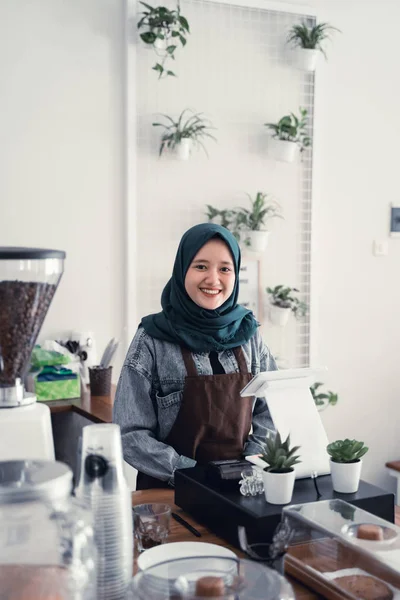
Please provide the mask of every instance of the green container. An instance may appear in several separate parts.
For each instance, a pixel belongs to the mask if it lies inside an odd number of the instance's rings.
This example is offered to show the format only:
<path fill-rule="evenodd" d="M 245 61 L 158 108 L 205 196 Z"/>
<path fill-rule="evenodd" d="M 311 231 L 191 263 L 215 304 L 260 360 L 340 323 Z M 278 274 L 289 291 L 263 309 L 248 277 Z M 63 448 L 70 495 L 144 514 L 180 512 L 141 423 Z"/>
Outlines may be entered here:
<path fill-rule="evenodd" d="M 40 381 L 35 381 L 34 388 L 34 392 L 36 395 L 38 401 L 60 400 L 65 399 L 80 398 L 80 378 L 77 374 L 75 379 L 71 379 L 65 380 L 44 382 Z"/>

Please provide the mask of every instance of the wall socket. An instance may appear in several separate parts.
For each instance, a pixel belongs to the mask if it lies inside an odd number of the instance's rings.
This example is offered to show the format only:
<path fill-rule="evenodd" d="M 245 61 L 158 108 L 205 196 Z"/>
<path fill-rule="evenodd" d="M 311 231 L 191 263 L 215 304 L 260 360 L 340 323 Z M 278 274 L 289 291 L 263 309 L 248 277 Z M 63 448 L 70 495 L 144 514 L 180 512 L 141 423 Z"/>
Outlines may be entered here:
<path fill-rule="evenodd" d="M 373 252 L 374 256 L 384 256 L 388 255 L 388 241 L 386 240 L 374 240 L 373 245 Z"/>

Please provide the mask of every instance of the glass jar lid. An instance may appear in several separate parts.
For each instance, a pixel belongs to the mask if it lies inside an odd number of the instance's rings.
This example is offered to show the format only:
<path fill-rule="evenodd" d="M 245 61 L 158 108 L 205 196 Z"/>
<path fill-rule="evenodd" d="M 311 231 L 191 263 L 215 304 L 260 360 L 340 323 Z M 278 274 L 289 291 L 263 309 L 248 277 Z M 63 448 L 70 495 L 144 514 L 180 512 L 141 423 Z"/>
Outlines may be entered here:
<path fill-rule="evenodd" d="M 140 600 L 151 598 L 155 600 L 171 600 L 178 597 L 182 600 L 201 600 L 212 596 L 216 600 L 231 600 L 235 598 L 242 600 L 288 600 L 294 599 L 292 587 L 285 579 L 272 569 L 255 562 L 233 558 L 223 558 L 219 556 L 197 556 L 166 561 L 158 564 L 138 573 L 134 578 L 131 589 L 131 597 Z"/>
<path fill-rule="evenodd" d="M 33 260 L 40 259 L 47 259 L 52 258 L 61 259 L 65 259 L 66 255 L 65 251 L 56 250 L 52 249 L 32 248 L 26 247 L 13 247 L 9 246 L 3 247 L 0 246 L 0 260 L 24 260 L 29 259 Z"/>
<path fill-rule="evenodd" d="M 72 471 L 65 463 L 54 461 L 27 460 L 25 461 L 4 461 L 0 462 L 0 505 L 21 502 L 40 500 L 53 502 L 68 497 L 72 490 Z"/>

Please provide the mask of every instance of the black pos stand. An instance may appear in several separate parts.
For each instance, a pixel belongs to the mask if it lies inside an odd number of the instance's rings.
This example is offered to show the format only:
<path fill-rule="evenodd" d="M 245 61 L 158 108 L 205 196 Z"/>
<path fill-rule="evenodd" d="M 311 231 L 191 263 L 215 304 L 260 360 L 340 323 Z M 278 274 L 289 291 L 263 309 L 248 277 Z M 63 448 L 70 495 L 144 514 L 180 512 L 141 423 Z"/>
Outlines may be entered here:
<path fill-rule="evenodd" d="M 244 497 L 239 490 L 239 486 L 231 491 L 222 491 L 210 482 L 204 467 L 197 467 L 175 471 L 175 503 L 201 523 L 239 549 L 241 545 L 238 536 L 238 526 L 244 526 L 249 543 L 266 543 L 271 541 L 275 530 L 281 519 L 283 505 L 273 505 L 266 502 L 264 494 L 253 497 Z M 386 491 L 365 482 L 361 481 L 358 492 L 353 494 L 340 494 L 333 491 L 330 475 L 325 475 L 317 478 L 319 497 L 314 480 L 310 478 L 296 480 L 291 504 L 301 504 L 320 500 L 341 499 L 393 523 L 394 519 L 394 495 Z"/>

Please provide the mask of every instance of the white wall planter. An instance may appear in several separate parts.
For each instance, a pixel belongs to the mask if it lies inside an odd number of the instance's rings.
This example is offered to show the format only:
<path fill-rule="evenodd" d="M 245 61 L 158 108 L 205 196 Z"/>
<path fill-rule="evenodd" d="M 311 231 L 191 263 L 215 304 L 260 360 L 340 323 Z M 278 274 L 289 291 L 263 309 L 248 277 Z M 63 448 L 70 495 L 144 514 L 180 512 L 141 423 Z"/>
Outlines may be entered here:
<path fill-rule="evenodd" d="M 192 139 L 187 138 L 186 140 L 185 138 L 181 140 L 181 141 L 176 147 L 176 151 L 177 157 L 181 160 L 189 160 L 193 146 L 193 142 Z"/>
<path fill-rule="evenodd" d="M 268 153 L 270 157 L 276 160 L 287 162 L 293 162 L 297 157 L 299 150 L 298 144 L 294 142 L 287 141 L 274 138 L 270 138 L 268 144 Z"/>
<path fill-rule="evenodd" d="M 333 488 L 337 493 L 355 493 L 358 489 L 360 480 L 362 465 L 362 461 L 361 459 L 356 462 L 350 463 L 340 463 L 330 460 L 330 465 Z"/>
<path fill-rule="evenodd" d="M 249 245 L 245 248 L 254 252 L 262 252 L 266 249 L 268 242 L 270 231 L 255 231 L 249 230 L 243 232 L 246 239 L 249 240 Z"/>
<path fill-rule="evenodd" d="M 287 324 L 290 315 L 291 309 L 289 308 L 285 308 L 270 304 L 269 309 L 269 316 L 271 323 L 278 326 L 283 327 Z"/>
<path fill-rule="evenodd" d="M 164 35 L 164 39 L 156 38 L 156 39 L 153 45 L 156 50 L 162 53 L 165 53 L 168 46 L 170 44 L 171 34 L 167 34 L 166 30 L 161 29 L 157 29 L 157 34 L 159 34 Z"/>
<path fill-rule="evenodd" d="M 271 504 L 281 505 L 290 503 L 292 498 L 295 479 L 295 472 L 293 468 L 292 470 L 286 473 L 274 473 L 264 470 L 263 473 L 264 490 L 266 501 Z"/>
<path fill-rule="evenodd" d="M 168 42 L 169 41 L 164 38 L 164 39 L 157 38 L 154 42 L 154 44 L 153 45 L 156 50 L 161 52 L 165 52 L 167 47 Z"/>
<path fill-rule="evenodd" d="M 293 52 L 294 56 L 294 63 L 297 68 L 303 71 L 311 72 L 315 71 L 320 53 L 320 51 L 315 49 L 296 48 Z"/>

